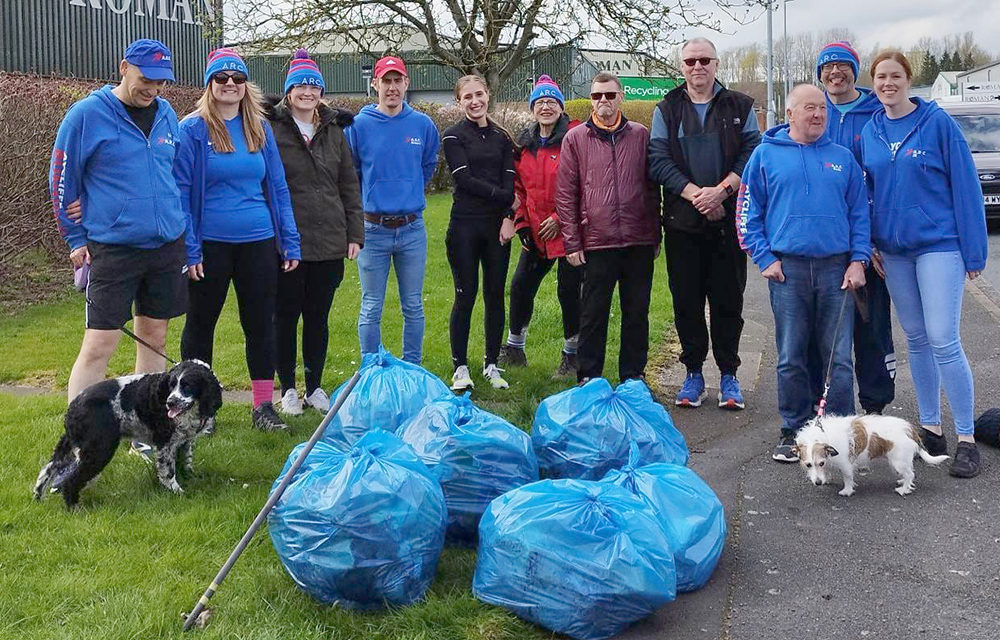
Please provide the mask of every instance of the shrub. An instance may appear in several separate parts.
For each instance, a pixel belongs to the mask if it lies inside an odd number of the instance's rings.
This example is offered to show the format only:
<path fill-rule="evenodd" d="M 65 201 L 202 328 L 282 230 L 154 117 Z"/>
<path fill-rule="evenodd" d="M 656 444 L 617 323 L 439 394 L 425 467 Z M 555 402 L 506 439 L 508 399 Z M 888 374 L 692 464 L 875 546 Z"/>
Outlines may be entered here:
<path fill-rule="evenodd" d="M 0 172 L 0 190 L 5 206 L 0 209 L 0 281 L 4 278 L 16 258 L 28 250 L 39 249 L 55 263 L 65 264 L 68 252 L 53 221 L 48 191 L 48 165 L 57 130 L 67 107 L 105 84 L 100 81 L 44 77 L 0 72 L 0 156 L 3 160 L 4 170 Z M 191 111 L 201 91 L 191 87 L 170 86 L 164 92 L 164 97 L 171 101 L 179 115 Z"/>
<path fill-rule="evenodd" d="M 633 121 L 638 122 L 650 129 L 654 109 L 658 103 L 654 101 L 640 100 L 627 100 L 622 103 L 622 109 L 627 119 Z M 582 122 L 589 118 L 592 110 L 591 100 L 584 98 L 566 101 L 566 111 L 572 119 L 576 119 Z"/>

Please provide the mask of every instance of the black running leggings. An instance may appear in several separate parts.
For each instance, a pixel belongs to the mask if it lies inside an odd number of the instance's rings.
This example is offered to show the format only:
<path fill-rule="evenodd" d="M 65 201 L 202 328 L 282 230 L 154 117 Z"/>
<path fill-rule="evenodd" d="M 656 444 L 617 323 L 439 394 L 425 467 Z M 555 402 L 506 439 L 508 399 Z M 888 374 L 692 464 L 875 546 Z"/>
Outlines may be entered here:
<path fill-rule="evenodd" d="M 502 218 L 484 216 L 480 218 L 451 218 L 446 237 L 447 257 L 452 271 L 455 288 L 455 299 L 450 316 L 450 337 L 454 367 L 467 365 L 467 351 L 471 320 L 479 283 L 479 270 L 482 265 L 485 337 L 485 364 L 495 364 L 498 359 L 504 325 L 504 293 L 510 254 L 510 244 L 500 245 L 499 234 Z"/>
<path fill-rule="evenodd" d="M 522 336 L 532 317 L 534 301 L 542 281 L 555 263 L 557 259 L 547 259 L 540 256 L 537 251 L 522 251 L 510 287 L 510 333 Z M 571 266 L 565 258 L 559 258 L 557 272 L 557 295 L 561 307 L 564 338 L 569 339 L 579 333 L 581 306 L 581 290 L 584 268 Z"/>
<path fill-rule="evenodd" d="M 300 315 L 302 319 L 302 350 L 306 396 L 320 386 L 326 359 L 329 335 L 328 318 L 335 292 L 344 277 L 344 259 L 324 261 L 302 261 L 294 271 L 279 273 L 276 312 L 277 370 L 282 392 L 295 388 L 295 378 L 297 331 Z"/>
<path fill-rule="evenodd" d="M 201 281 L 189 281 L 189 304 L 181 342 L 181 354 L 184 359 L 196 358 L 212 364 L 214 331 L 229 291 L 230 282 L 234 284 L 245 341 L 246 359 L 251 380 L 271 380 L 274 374 L 275 340 L 274 318 L 279 258 L 273 238 L 265 240 L 247 243 L 229 243 L 206 241 L 202 243 L 204 276 Z"/>

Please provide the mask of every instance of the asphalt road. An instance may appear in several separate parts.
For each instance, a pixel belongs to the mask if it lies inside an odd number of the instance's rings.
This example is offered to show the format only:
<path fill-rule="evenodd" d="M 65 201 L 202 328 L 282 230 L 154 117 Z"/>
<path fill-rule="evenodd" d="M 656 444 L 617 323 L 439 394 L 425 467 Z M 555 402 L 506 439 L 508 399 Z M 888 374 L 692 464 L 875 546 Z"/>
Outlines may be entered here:
<path fill-rule="evenodd" d="M 837 496 L 840 484 L 812 487 L 798 466 L 772 462 L 769 454 L 779 434 L 775 390 L 773 327 L 765 283 L 752 267 L 747 291 L 745 348 L 760 348 L 759 370 L 741 370 L 740 377 L 749 388 L 746 412 L 726 413 L 707 403 L 700 409 L 670 411 L 693 451 L 691 466 L 714 488 L 726 507 L 729 531 L 726 549 L 713 579 L 703 590 L 685 595 L 619 637 L 631 640 L 717 638 L 739 640 L 806 638 L 813 640 L 948 638 L 997 640 L 1000 615 L 1000 451 L 981 446 L 985 470 L 976 480 L 961 480 L 916 461 L 916 492 L 904 498 L 893 492 L 896 477 L 881 465 L 861 479 L 854 497 Z M 1000 403 L 995 380 L 1000 379 L 1000 234 L 989 238 L 992 260 L 978 284 L 967 283 L 963 311 L 963 342 L 975 375 L 977 414 Z M 895 342 L 899 362 L 895 401 L 887 412 L 916 421 L 917 412 L 904 338 L 896 325 Z"/>

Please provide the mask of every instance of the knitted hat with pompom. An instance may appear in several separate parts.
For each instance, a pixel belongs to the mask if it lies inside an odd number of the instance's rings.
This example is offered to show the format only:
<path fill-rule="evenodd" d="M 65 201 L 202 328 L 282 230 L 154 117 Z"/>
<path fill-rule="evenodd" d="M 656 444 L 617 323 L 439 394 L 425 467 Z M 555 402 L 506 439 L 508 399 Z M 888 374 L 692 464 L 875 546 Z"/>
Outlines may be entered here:
<path fill-rule="evenodd" d="M 304 85 L 318 86 L 321 90 L 321 92 L 325 92 L 325 83 L 316 61 L 310 59 L 307 49 L 299 48 L 295 52 L 291 61 L 285 83 L 283 92 L 287 94 L 293 86 Z"/>

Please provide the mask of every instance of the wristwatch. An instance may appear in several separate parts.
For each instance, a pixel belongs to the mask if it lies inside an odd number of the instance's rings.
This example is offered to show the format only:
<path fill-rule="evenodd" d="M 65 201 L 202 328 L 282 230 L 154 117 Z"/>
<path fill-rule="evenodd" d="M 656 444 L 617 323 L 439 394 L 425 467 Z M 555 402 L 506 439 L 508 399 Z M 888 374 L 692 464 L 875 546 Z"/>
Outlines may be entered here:
<path fill-rule="evenodd" d="M 728 196 L 732 196 L 734 194 L 734 190 L 732 186 L 728 182 L 723 182 L 722 185 Z"/>

